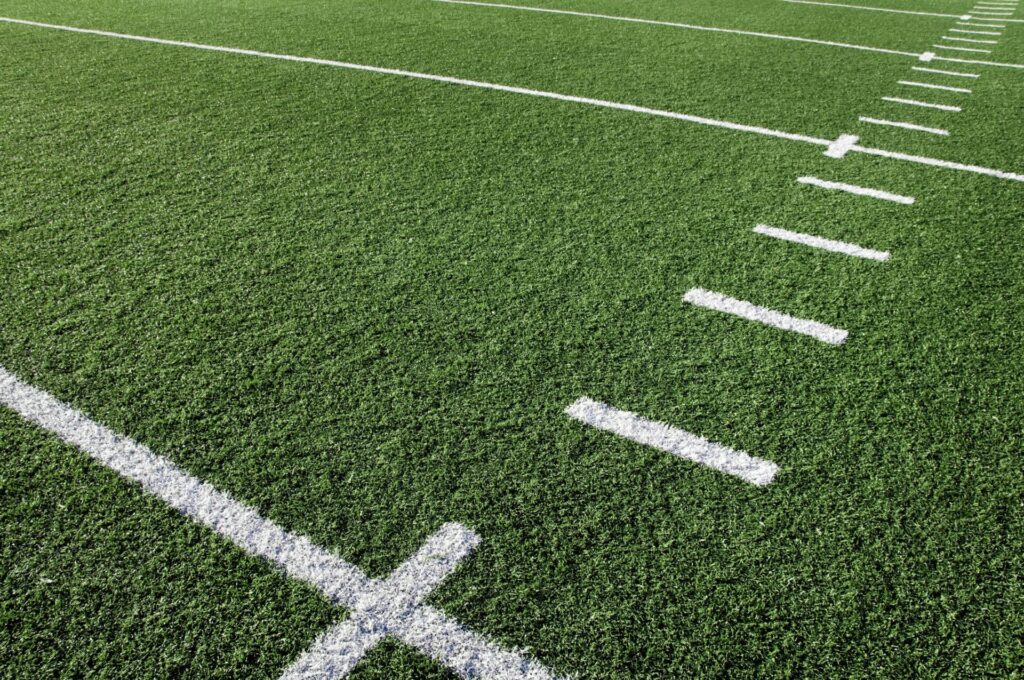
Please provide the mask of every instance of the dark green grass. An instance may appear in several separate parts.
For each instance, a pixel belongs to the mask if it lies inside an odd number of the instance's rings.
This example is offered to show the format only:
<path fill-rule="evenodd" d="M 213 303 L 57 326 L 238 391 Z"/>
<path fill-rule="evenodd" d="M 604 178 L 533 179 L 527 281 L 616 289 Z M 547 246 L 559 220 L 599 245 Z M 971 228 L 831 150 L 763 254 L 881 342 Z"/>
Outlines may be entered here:
<path fill-rule="evenodd" d="M 432 600 L 475 630 L 531 652 L 553 669 L 586 677 L 1008 675 L 1024 662 L 1022 475 L 1021 185 L 865 158 L 825 159 L 820 148 L 610 111 L 407 80 L 3 26 L 0 171 L 0 363 L 378 576 L 387 574 L 444 521 L 461 521 L 482 534 L 483 546 Z M 273 676 L 340 612 L 70 450 L 6 413 L 0 416 L 4 627 L 0 659 L 12 676 Z M 26 6 L 31 18 L 442 72 L 706 113 L 828 135 L 847 129 L 864 103 L 907 73 L 904 63 L 851 58 L 815 74 L 811 57 L 771 43 L 744 51 L 692 35 L 642 50 L 621 43 L 622 29 L 487 15 L 397 2 L 364 9 L 354 5 L 143 5 Z M 765 490 L 580 426 L 560 412 L 583 393 L 779 462 L 777 482 Z M 683 305 L 680 296 L 696 284 L 851 330 L 842 349 Z M 893 250 L 892 262 L 880 265 L 811 252 L 749 233 L 758 221 Z M 397 643 L 374 651 L 359 677 L 445 677 L 445 672 Z M 919 204 L 905 208 L 795 185 L 804 173 L 915 195 Z M 1015 148 L 985 141 L 1013 122 L 959 114 L 978 155 L 1014 170 Z M 593 57 L 599 41 L 632 56 L 636 69 L 613 68 Z M 783 67 L 792 71 L 792 89 L 764 90 Z M 1020 104 L 1018 80 L 1003 73 L 1007 104 Z M 866 88 L 822 88 L 841 74 Z"/>

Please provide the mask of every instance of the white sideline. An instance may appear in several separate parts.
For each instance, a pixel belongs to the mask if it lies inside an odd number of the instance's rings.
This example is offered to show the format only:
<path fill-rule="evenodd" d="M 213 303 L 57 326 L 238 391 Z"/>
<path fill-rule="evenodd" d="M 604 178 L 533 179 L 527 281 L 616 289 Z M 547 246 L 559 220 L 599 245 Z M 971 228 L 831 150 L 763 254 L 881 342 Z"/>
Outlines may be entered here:
<path fill-rule="evenodd" d="M 476 0 L 431 0 L 440 3 L 553 14 L 608 20 L 720 33 L 757 37 L 852 49 L 871 52 L 916 57 L 918 53 L 895 49 L 883 48 L 779 34 L 741 30 L 665 21 L 577 11 L 499 3 L 483 2 Z"/>
<path fill-rule="evenodd" d="M 860 116 L 858 121 L 866 123 L 884 126 L 894 127 L 916 131 L 925 132 L 942 136 L 949 136 L 950 133 L 946 130 L 938 128 L 934 128 L 911 123 L 881 119 L 863 116 Z"/>
<path fill-rule="evenodd" d="M 951 112 L 959 112 L 962 110 L 959 106 L 949 105 L 937 104 L 908 99 L 893 97 L 882 97 L 881 99 L 884 101 L 935 109 Z"/>
<path fill-rule="evenodd" d="M 861 258 L 879 261 L 887 261 L 890 257 L 890 253 L 866 248 L 850 243 L 825 238 L 809 234 L 773 227 L 769 225 L 760 224 L 752 228 L 754 232 L 771 237 L 808 246 L 814 248 Z"/>
<path fill-rule="evenodd" d="M 940 39 L 953 42 L 962 42 L 980 44 L 997 45 L 998 41 L 994 40 L 982 39 L 964 38 L 948 36 L 944 36 Z"/>
<path fill-rule="evenodd" d="M 390 75 L 536 97 L 678 120 L 720 128 L 817 145 L 828 149 L 838 142 L 821 138 L 721 120 L 611 101 L 445 76 L 324 59 L 281 54 L 132 35 L 1 17 L 0 22 L 134 41 L 293 62 L 313 64 L 386 75 Z M 855 145 L 847 149 L 852 152 L 951 170 L 973 173 L 1011 181 L 1024 182 L 1024 174 L 1005 171 L 952 161 Z M 1014 65 L 937 57 L 934 58 L 963 63 L 980 63 L 1024 68 L 1024 64 Z"/>
<path fill-rule="evenodd" d="M 955 18 L 967 21 L 974 13 L 961 15 L 957 14 L 926 12 L 869 6 L 840 3 L 825 2 L 814 0 L 781 0 L 784 2 L 795 4 L 811 5 L 883 12 L 911 15 L 948 18 Z M 1008 21 L 1016 22 L 1024 20 L 1004 19 Z"/>
<path fill-rule="evenodd" d="M 899 203 L 905 205 L 911 205 L 915 202 L 914 198 L 876 189 L 868 188 L 850 184 L 825 180 L 810 176 L 796 178 L 799 183 L 829 190 L 836 190 L 867 197 Z"/>
<path fill-rule="evenodd" d="M 913 66 L 911 70 L 958 77 L 978 78 L 980 74 L 975 74 L 962 72 L 928 68 L 928 67 Z"/>
<path fill-rule="evenodd" d="M 979 53 L 991 54 L 992 51 L 987 49 L 969 48 L 936 44 L 934 44 L 933 47 L 941 49 L 964 52 Z"/>
<path fill-rule="evenodd" d="M 395 636 L 454 671 L 459 677 L 543 680 L 553 677 L 543 666 L 515 652 L 506 651 L 421 602 L 480 541 L 472 531 L 455 523 L 446 524 L 408 561 L 399 567 L 387 581 L 373 580 L 358 568 L 298 534 L 292 533 L 260 515 L 257 510 L 189 474 L 137 442 L 116 433 L 45 392 L 26 384 L 0 365 L 0 402 L 28 421 L 48 431 L 144 489 L 188 517 L 222 535 L 247 553 L 270 561 L 291 577 L 311 584 L 334 603 L 350 610 L 350 620 L 340 627 L 359 625 L 346 645 L 322 646 L 323 637 L 284 674 L 291 679 L 297 669 L 320 670 L 318 677 L 343 678 L 367 650 L 386 635 Z"/>
<path fill-rule="evenodd" d="M 961 93 L 971 93 L 972 91 L 967 88 L 956 87 L 913 81 L 900 80 L 896 82 L 901 85 L 917 87 Z"/>
<path fill-rule="evenodd" d="M 949 32 L 953 32 L 965 34 L 985 35 L 992 36 L 1001 36 L 1003 33 L 996 31 L 981 31 L 977 30 L 957 29 L 948 29 Z"/>
<path fill-rule="evenodd" d="M 576 420 L 596 428 L 723 472 L 737 477 L 758 486 L 765 486 L 771 483 L 778 469 L 776 464 L 708 440 L 702 437 L 660 422 L 650 420 L 631 412 L 620 410 L 586 397 L 582 397 L 565 409 L 565 413 Z"/>
<path fill-rule="evenodd" d="M 809 336 L 826 343 L 838 346 L 844 343 L 849 332 L 816 321 L 798 318 L 719 293 L 699 288 L 693 288 L 684 295 L 683 300 L 696 306 L 729 314 L 777 328 Z"/>

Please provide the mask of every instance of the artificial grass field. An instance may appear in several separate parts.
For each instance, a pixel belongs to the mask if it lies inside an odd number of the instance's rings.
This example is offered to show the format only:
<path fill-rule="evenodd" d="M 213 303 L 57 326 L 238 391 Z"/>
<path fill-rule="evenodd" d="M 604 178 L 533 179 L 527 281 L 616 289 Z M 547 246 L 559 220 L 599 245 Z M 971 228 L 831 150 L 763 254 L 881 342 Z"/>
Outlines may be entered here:
<path fill-rule="evenodd" d="M 622 111 L 417 80 L 0 23 L 0 365 L 376 576 L 385 577 L 445 521 L 471 526 L 483 542 L 429 600 L 478 634 L 526 652 L 559 675 L 585 678 L 1013 676 L 1024 668 L 1024 259 L 1024 184 L 857 154 L 831 160 L 815 146 Z M 1024 69 L 930 63 L 980 74 L 966 93 L 906 91 L 897 80 L 926 80 L 910 58 L 734 35 L 417 0 L 83 1 L 7 0 L 0 16 L 409 70 L 598 98 L 823 137 L 856 134 L 869 146 L 1024 172 Z M 276 677 L 321 631 L 348 615 L 317 592 L 192 522 L 70 446 L 0 407 L 0 660 L 6 677 Z M 929 49 L 956 20 L 751 0 L 523 0 L 522 4 L 784 34 L 918 52 Z M 578 423 L 562 411 L 583 394 L 778 463 L 776 481 L 763 488 Z M 850 330 L 842 347 L 682 303 L 688 289 L 701 287 Z M 399 642 L 374 648 L 350 678 L 443 678 L 451 672 Z M 751 233 L 759 222 L 891 251 L 886 263 L 843 257 Z M 911 207 L 796 184 L 804 174 L 915 196 Z M 1009 24 L 990 55 L 961 56 L 1024 64 L 1024 24 Z M 857 0 L 855 4 L 957 14 L 974 6 L 961 0 Z M 905 119 L 950 130 L 948 138 L 858 123 L 858 116 Z M 901 107 L 878 98 L 901 95 L 963 106 L 959 113 Z"/>

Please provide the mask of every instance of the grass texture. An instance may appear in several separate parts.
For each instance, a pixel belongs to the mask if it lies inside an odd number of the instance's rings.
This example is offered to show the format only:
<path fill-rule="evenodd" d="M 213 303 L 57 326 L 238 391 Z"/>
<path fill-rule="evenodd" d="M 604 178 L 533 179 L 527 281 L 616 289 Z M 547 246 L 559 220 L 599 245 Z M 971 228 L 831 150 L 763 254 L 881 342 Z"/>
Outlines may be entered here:
<path fill-rule="evenodd" d="M 819 147 L 593 107 L 345 70 L 0 25 L 0 291 L 0 364 L 377 576 L 387 575 L 445 521 L 472 526 L 484 543 L 430 600 L 468 626 L 579 678 L 1009 676 L 1024 666 L 1024 315 L 1024 184 L 858 156 L 828 160 Z M 825 137 L 859 133 L 865 145 L 1023 171 L 1024 70 L 932 65 L 981 73 L 968 95 L 899 92 L 896 80 L 918 79 L 912 58 L 578 18 L 400 0 L 374 2 L 10 0 L 4 16 L 407 69 L 626 102 Z M 9 677 L 273 677 L 344 612 L 13 415 L 0 410 L 0 661 Z M 755 1 L 546 0 L 542 6 L 772 32 L 922 52 L 956 21 Z M 583 394 L 779 463 L 777 481 L 763 489 L 575 423 L 562 410 Z M 851 331 L 841 348 L 683 304 L 681 295 L 696 285 Z M 368 656 L 354 678 L 445 678 L 447 671 L 394 642 Z M 855 260 L 752 234 L 758 222 L 891 251 L 888 263 Z M 803 174 L 915 196 L 909 207 L 798 185 Z M 860 114 L 949 128 L 949 139 L 857 124 Z M 1010 26 L 988 59 L 1024 64 L 1024 24 Z M 894 108 L 881 95 L 962 104 L 959 114 Z M 971 3 L 862 0 L 858 3 L 961 14 Z"/>

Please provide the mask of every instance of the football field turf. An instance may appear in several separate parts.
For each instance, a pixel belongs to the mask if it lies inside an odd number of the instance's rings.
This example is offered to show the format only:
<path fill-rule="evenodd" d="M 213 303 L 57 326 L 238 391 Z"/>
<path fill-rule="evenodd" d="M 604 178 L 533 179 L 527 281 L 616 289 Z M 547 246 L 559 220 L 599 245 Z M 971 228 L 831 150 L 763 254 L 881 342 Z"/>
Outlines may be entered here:
<path fill-rule="evenodd" d="M 1024 14 L 1014 0 L 517 0 L 507 3 L 424 0 L 6 0 L 0 16 L 0 676 L 16 678 L 355 678 L 1010 677 L 1024 669 Z"/>

